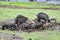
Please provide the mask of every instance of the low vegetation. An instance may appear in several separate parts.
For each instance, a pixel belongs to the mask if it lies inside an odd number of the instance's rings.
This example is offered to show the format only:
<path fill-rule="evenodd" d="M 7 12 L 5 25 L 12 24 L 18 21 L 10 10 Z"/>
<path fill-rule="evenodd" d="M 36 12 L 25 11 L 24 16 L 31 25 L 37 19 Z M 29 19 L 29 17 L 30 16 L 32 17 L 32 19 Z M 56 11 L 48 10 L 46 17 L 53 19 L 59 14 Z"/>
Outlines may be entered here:
<path fill-rule="evenodd" d="M 32 8 L 30 7 L 37 8 L 60 8 L 60 5 L 50 5 L 45 2 L 45 3 L 33 2 L 0 2 L 0 5 L 10 5 L 15 6 L 13 5 L 18 6 L 25 7 L 29 7 Z"/>
<path fill-rule="evenodd" d="M 59 22 L 60 24 L 60 10 L 52 10 L 38 9 L 16 9 L 8 8 L 4 8 L 0 7 L 0 21 L 4 21 L 6 19 L 13 19 L 18 15 L 20 14 L 32 19 L 36 18 L 36 14 L 40 12 L 43 12 L 49 15 L 49 17 L 53 17 L 57 18 L 57 22 Z M 53 31 L 47 30 L 36 32 L 38 31 L 29 33 L 25 32 L 14 31 L 4 30 L 5 31 L 0 30 L 0 33 L 9 34 L 15 34 L 20 36 L 21 34 L 23 36 L 24 40 L 29 40 L 27 39 L 32 38 L 32 40 L 60 40 L 60 31 L 55 30 Z M 40 8 L 60 8 L 60 5 L 55 6 L 57 5 L 50 5 L 43 3 L 38 3 L 32 2 L 34 3 L 31 2 L 27 3 L 29 2 L 25 3 L 27 2 L 22 3 L 24 2 L 0 2 L 0 5 L 10 5 L 15 6 L 13 5 L 18 6 L 29 7 L 31 7 L 35 8 L 33 7 Z M 2 38 L 0 38 L 0 40 L 5 40 Z"/>
<path fill-rule="evenodd" d="M 36 18 L 36 14 L 40 12 L 44 12 L 48 14 L 50 17 L 54 17 L 57 18 L 57 22 L 60 22 L 60 17 L 59 19 L 60 15 L 60 10 L 56 11 L 58 10 L 49 10 L 37 9 L 14 9 L 4 8 L 0 8 L 0 20 L 8 19 L 12 19 L 16 17 L 16 16 L 20 14 L 32 19 Z"/>
<path fill-rule="evenodd" d="M 60 40 L 60 32 L 55 30 L 53 31 L 48 30 L 47 32 L 47 30 L 38 32 L 33 32 L 29 33 L 25 32 L 18 32 L 14 31 L 4 30 L 5 31 L 0 30 L 0 33 L 10 34 L 11 35 L 15 34 L 23 37 L 24 40 L 29 40 L 31 38 L 33 40 Z M 0 40 L 5 40 L 3 38 Z"/>

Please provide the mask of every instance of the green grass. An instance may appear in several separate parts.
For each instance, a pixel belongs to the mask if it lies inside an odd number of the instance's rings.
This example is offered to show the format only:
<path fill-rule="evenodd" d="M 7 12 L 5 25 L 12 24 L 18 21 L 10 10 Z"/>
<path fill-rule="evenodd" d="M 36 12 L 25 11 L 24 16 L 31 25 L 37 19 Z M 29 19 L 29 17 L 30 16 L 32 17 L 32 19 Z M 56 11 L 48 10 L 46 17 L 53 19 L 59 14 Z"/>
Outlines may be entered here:
<path fill-rule="evenodd" d="M 32 38 L 32 40 L 60 40 L 59 36 L 60 38 L 60 32 L 56 31 L 44 31 L 42 32 L 38 32 L 28 33 L 24 32 L 26 33 L 23 32 L 22 34 L 25 40 L 29 40 L 27 39 Z"/>
<path fill-rule="evenodd" d="M 36 18 L 36 16 L 39 12 L 43 12 L 47 14 L 51 17 L 56 17 L 57 18 L 57 22 L 60 22 L 60 17 L 59 19 L 60 15 L 60 10 L 48 10 L 36 9 L 14 9 L 4 8 L 0 8 L 0 20 L 9 19 L 15 18 L 16 16 L 20 14 L 32 19 Z"/>
<path fill-rule="evenodd" d="M 14 31 L 7 30 L 3 30 L 3 32 L 0 28 L 0 33 L 7 34 L 14 34 Z"/>
<path fill-rule="evenodd" d="M 14 9 L 4 8 L 0 8 L 0 21 L 7 19 L 12 19 L 16 17 L 16 16 L 20 14 L 32 19 L 36 18 L 36 16 L 39 12 L 43 12 L 49 15 L 49 17 L 56 17 L 57 18 L 57 22 L 60 22 L 60 10 L 50 10 L 36 9 Z M 9 34 L 15 34 L 20 36 L 21 34 L 23 36 L 24 40 L 29 40 L 27 39 L 32 38 L 34 40 L 60 40 L 60 32 L 55 30 L 53 31 L 46 30 L 41 32 L 33 32 L 29 33 L 25 32 L 18 32 L 14 31 L 4 30 L 5 31 L 0 30 L 0 34 L 2 31 L 2 33 Z M 30 7 L 34 7 L 39 8 L 37 7 L 42 8 L 46 8 L 51 7 L 56 8 L 60 8 L 60 6 L 54 6 L 48 5 L 44 3 L 41 4 L 40 2 L 39 5 L 36 5 L 39 3 L 34 3 L 36 2 L 32 3 L 33 2 L 26 3 L 19 2 L 15 3 L 11 2 L 0 2 L 0 5 L 14 5 L 19 6 Z M 1 39 L 0 40 L 5 40 L 3 38 Z"/>
<path fill-rule="evenodd" d="M 23 40 L 29 40 L 27 39 L 32 38 L 32 40 L 60 40 L 60 32 L 55 30 L 53 31 L 47 30 L 39 32 L 33 32 L 29 33 L 25 32 L 19 32 L 6 30 L 2 31 L 2 29 L 0 32 L 7 34 L 13 35 L 14 34 L 21 36 L 25 39 Z M 4 40 L 3 37 L 1 40 L 3 39 Z"/>
<path fill-rule="evenodd" d="M 0 5 L 13 5 L 17 6 L 28 7 L 39 8 L 60 8 L 60 5 L 55 6 L 57 5 L 49 5 L 45 3 L 33 2 L 0 2 Z"/>

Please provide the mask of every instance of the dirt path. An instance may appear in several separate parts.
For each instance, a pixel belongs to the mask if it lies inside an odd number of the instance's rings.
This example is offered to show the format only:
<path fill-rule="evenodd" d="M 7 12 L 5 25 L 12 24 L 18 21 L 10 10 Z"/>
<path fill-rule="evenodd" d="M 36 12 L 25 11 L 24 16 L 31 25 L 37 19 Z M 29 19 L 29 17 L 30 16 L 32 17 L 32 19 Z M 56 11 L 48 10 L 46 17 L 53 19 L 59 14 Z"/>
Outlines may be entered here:
<path fill-rule="evenodd" d="M 51 10 L 60 10 L 60 8 L 40 8 L 28 7 L 17 6 L 7 5 L 0 5 L 0 7 L 4 8 L 8 8 L 19 9 L 40 9 Z"/>

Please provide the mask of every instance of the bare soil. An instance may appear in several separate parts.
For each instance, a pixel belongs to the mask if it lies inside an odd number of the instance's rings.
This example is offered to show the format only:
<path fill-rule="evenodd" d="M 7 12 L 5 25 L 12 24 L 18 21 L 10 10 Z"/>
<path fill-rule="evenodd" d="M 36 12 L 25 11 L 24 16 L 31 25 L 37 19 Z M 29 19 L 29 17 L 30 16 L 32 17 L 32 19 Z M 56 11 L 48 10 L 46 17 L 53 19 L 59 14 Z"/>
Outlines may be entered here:
<path fill-rule="evenodd" d="M 0 39 L 9 40 L 23 40 L 23 38 L 19 36 L 18 36 L 15 34 L 7 34 L 0 32 Z"/>
<path fill-rule="evenodd" d="M 15 20 L 13 19 L 7 19 L 3 21 L 0 21 L 0 30 L 2 27 L 2 25 L 8 22 L 10 23 L 14 23 Z M 56 23 L 58 24 L 55 26 L 53 24 L 53 27 L 55 27 L 54 30 L 60 30 L 60 23 Z"/>
<path fill-rule="evenodd" d="M 60 10 L 60 8 L 42 8 L 40 9 L 51 10 Z"/>
<path fill-rule="evenodd" d="M 0 39 L 9 40 L 23 40 L 23 37 L 15 34 L 7 34 L 0 32 Z M 54 30 L 60 30 L 60 23 L 56 25 L 58 26 L 57 27 L 56 26 Z M 0 31 L 2 27 L 1 25 L 5 23 L 3 22 L 6 22 L 6 20 L 4 21 L 0 21 Z M 15 19 L 11 19 L 10 21 L 14 20 Z M 41 31 L 42 30 L 37 30 L 37 31 Z M 19 32 L 23 32 L 21 31 L 16 31 Z M 31 31 L 33 31 L 32 29 Z M 7 21 L 8 21 L 8 20 L 7 19 Z M 36 32 L 36 31 L 35 31 L 35 32 Z"/>

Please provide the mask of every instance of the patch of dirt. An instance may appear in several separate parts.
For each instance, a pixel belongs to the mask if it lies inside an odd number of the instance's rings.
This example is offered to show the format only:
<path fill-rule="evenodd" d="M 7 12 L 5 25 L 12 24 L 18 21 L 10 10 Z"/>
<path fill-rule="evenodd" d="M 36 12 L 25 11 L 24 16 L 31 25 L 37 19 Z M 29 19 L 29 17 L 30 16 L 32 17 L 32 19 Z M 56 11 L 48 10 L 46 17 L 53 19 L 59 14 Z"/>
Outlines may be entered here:
<path fill-rule="evenodd" d="M 17 6 L 13 5 L 15 6 L 9 5 L 0 5 L 0 7 L 4 8 L 8 8 L 19 9 L 37 9 L 32 7 L 27 7 Z"/>
<path fill-rule="evenodd" d="M 21 35 L 11 34 L 7 34 L 0 32 L 0 39 L 9 40 L 24 40 L 22 36 Z M 59 24 L 58 22 L 57 27 L 56 26 L 54 30 L 59 30 L 60 32 L 60 22 Z M 2 24 L 4 24 L 4 21 L 1 21 L 0 23 L 0 30 L 2 26 L 1 25 Z M 36 31 L 30 30 L 34 32 L 40 31 L 44 31 L 42 30 L 38 30 Z M 23 32 L 19 30 L 20 31 L 14 31 L 17 32 Z M 10 21 L 14 20 L 15 19 L 11 19 Z M 29 32 L 29 33 L 31 32 L 27 31 L 25 32 Z M 7 21 L 9 20 L 4 20 Z"/>
<path fill-rule="evenodd" d="M 0 5 L 0 7 L 4 8 L 8 8 L 19 9 L 40 9 L 51 10 L 60 10 L 60 8 L 39 8 L 29 7 L 17 6 L 13 5 L 15 6 L 11 5 Z"/>
<path fill-rule="evenodd" d="M 57 27 L 56 25 L 55 30 L 60 30 L 60 23 L 57 23 Z"/>
<path fill-rule="evenodd" d="M 10 23 L 14 23 L 15 20 L 13 19 L 7 19 L 3 21 L 0 21 L 0 29 L 2 29 L 2 25 L 8 22 Z M 58 24 L 56 26 L 52 26 L 55 27 L 54 30 L 60 30 L 60 23 L 56 23 Z M 29 31 L 33 31 L 35 30 L 31 30 Z M 41 30 L 39 29 L 38 29 L 39 31 Z M 52 29 L 51 27 L 50 29 Z M 22 29 L 22 31 L 23 31 L 23 30 Z"/>
<path fill-rule="evenodd" d="M 60 8 L 42 8 L 40 9 L 51 10 L 60 10 Z"/>
<path fill-rule="evenodd" d="M 22 40 L 24 39 L 20 36 L 15 35 L 17 34 L 7 34 L 0 32 L 0 39 L 9 40 Z"/>
<path fill-rule="evenodd" d="M 10 23 L 14 23 L 15 21 L 15 19 L 5 19 L 4 21 L 0 21 L 0 25 L 4 24 L 8 22 Z"/>
<path fill-rule="evenodd" d="M 13 19 L 5 19 L 4 21 L 0 21 L 0 29 L 2 29 L 2 25 L 3 25 L 9 22 L 10 23 L 14 24 L 15 20 Z"/>

